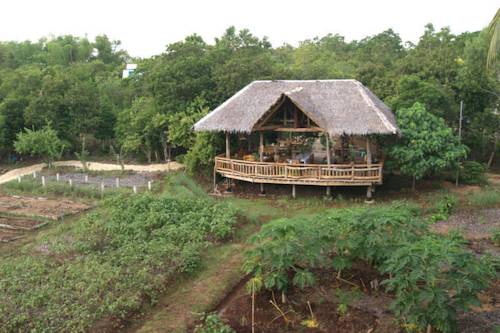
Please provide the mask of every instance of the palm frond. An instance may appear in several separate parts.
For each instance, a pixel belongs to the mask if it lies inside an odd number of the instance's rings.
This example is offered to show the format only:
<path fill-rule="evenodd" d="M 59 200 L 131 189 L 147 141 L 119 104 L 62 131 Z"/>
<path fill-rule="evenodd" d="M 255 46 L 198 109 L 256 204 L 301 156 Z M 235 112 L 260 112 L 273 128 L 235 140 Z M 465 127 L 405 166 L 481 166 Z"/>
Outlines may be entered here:
<path fill-rule="evenodd" d="M 488 27 L 488 31 L 490 38 L 490 43 L 487 58 L 487 68 L 491 68 L 496 60 L 497 54 L 499 50 L 498 48 L 500 45 L 500 9 L 498 9 L 495 16 L 490 23 Z"/>

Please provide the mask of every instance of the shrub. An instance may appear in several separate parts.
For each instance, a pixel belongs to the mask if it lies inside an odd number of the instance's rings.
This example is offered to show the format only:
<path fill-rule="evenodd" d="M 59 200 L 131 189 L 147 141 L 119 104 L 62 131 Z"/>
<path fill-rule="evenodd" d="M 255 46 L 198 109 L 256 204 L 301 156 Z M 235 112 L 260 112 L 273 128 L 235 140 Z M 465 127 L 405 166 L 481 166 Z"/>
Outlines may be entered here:
<path fill-rule="evenodd" d="M 202 316 L 202 323 L 199 325 L 197 325 L 194 331 L 196 333 L 236 333 L 233 329 L 223 322 L 217 314 L 208 314 Z"/>
<path fill-rule="evenodd" d="M 32 156 L 37 156 L 42 157 L 48 166 L 51 167 L 54 160 L 61 157 L 66 145 L 58 136 L 57 131 L 51 128 L 51 124 L 48 124 L 40 130 L 32 130 L 25 128 L 23 132 L 18 132 L 14 146 L 17 153 L 24 154 L 29 154 Z"/>
<path fill-rule="evenodd" d="M 446 193 L 438 196 L 432 196 L 430 199 L 433 203 L 429 211 L 430 215 L 430 221 L 433 222 L 447 220 L 453 209 L 458 203 L 458 198 L 454 194 Z"/>
<path fill-rule="evenodd" d="M 465 249 L 462 240 L 433 235 L 427 235 L 417 240 L 401 244 L 381 266 L 381 272 L 390 273 L 391 278 L 383 281 L 389 291 L 393 291 L 396 298 L 392 305 L 395 314 L 411 327 L 417 327 L 416 331 L 424 331 L 426 327 L 430 325 L 442 332 L 456 332 L 456 322 L 457 310 L 467 309 L 471 305 L 479 305 L 477 295 L 480 291 L 488 287 L 490 279 L 495 276 L 495 269 L 485 260 L 477 260 L 473 253 Z"/>
<path fill-rule="evenodd" d="M 500 228 L 496 228 L 492 233 L 491 239 L 495 245 L 500 247 Z"/>
<path fill-rule="evenodd" d="M 258 245 L 247 253 L 247 259 L 244 265 L 244 270 L 248 273 L 252 272 L 257 278 L 262 278 L 263 284 L 268 289 L 286 290 L 292 284 L 303 287 L 314 284 L 314 277 L 310 271 L 300 267 L 316 267 L 322 264 L 326 264 L 328 259 L 325 255 L 331 251 L 331 244 L 317 228 L 318 220 L 310 219 L 296 218 L 292 219 L 278 219 L 263 226 L 260 232 L 252 238 L 251 242 Z M 294 273 L 293 280 L 289 280 L 289 271 Z"/>
<path fill-rule="evenodd" d="M 478 162 L 472 161 L 466 161 L 461 164 L 459 171 L 459 181 L 463 184 L 469 184 L 473 185 L 475 184 L 479 185 L 483 185 L 487 183 L 487 179 L 486 175 L 487 167 L 483 164 Z"/>
<path fill-rule="evenodd" d="M 46 254 L 23 253 L 0 262 L 0 289 L 2 293 L 0 300 L 0 327 L 6 332 L 29 331 L 90 331 L 96 322 L 106 320 L 118 324 L 146 302 L 154 303 L 168 281 L 179 274 L 195 270 L 199 264 L 202 250 L 212 241 L 219 241 L 230 236 L 236 222 L 235 210 L 212 200 L 176 199 L 166 196 L 154 196 L 150 194 L 142 194 L 128 197 L 118 196 L 106 199 L 98 210 L 91 213 L 73 225 L 58 237 L 46 236 L 39 245 L 47 247 Z"/>
<path fill-rule="evenodd" d="M 478 259 L 464 247 L 463 241 L 456 237 L 445 237 L 432 234 L 414 206 L 402 202 L 391 205 L 366 208 L 337 209 L 310 219 L 283 219 L 274 221 L 264 226 L 259 234 L 253 238 L 255 247 L 248 252 L 244 268 L 246 272 L 253 273 L 258 281 L 264 281 L 264 287 L 284 291 L 291 283 L 301 288 L 314 284 L 315 279 L 313 268 L 320 268 L 331 264 L 339 273 L 344 269 L 349 268 L 354 260 L 362 260 L 372 264 L 382 274 L 386 273 L 389 277 L 382 283 L 396 295 L 392 307 L 397 316 L 410 327 L 421 330 L 430 325 L 444 332 L 454 332 L 457 311 L 477 303 L 477 293 L 487 287 L 495 272 L 492 261 L 488 259 Z"/>

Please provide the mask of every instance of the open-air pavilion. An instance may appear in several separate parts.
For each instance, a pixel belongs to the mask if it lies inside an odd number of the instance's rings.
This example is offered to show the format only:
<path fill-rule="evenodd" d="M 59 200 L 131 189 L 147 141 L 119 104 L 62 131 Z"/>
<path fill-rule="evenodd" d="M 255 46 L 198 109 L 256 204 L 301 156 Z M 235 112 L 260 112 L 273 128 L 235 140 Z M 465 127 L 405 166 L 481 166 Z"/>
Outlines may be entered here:
<path fill-rule="evenodd" d="M 260 191 L 264 192 L 264 184 L 291 184 L 294 197 L 296 185 L 326 186 L 328 196 L 332 186 L 367 186 L 367 197 L 370 199 L 375 186 L 383 183 L 383 158 L 380 147 L 373 138 L 376 135 L 395 135 L 399 133 L 394 116 L 390 109 L 368 89 L 356 80 L 316 80 L 300 81 L 254 81 L 248 85 L 195 124 L 195 131 L 225 132 L 226 136 L 226 153 L 216 157 L 214 175 L 218 174 L 226 178 L 262 184 Z"/>

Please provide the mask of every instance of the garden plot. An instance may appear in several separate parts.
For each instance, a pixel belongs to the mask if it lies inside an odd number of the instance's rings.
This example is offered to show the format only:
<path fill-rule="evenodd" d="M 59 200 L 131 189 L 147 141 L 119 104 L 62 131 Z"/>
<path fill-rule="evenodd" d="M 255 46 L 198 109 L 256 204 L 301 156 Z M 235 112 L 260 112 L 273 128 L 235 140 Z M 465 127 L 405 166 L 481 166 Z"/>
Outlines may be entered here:
<path fill-rule="evenodd" d="M 65 199 L 50 199 L 38 197 L 10 196 L 4 195 L 0 195 L 0 214 L 4 214 L 20 216 L 33 217 L 35 216 L 55 220 L 67 215 L 75 214 L 88 209 L 90 206 L 84 203 L 80 203 Z"/>
<path fill-rule="evenodd" d="M 86 174 L 81 172 L 66 172 L 58 174 L 60 175 L 58 176 L 52 173 L 48 174 L 42 174 L 47 182 L 58 182 L 56 181 L 67 183 L 71 180 L 73 185 L 84 186 L 88 186 L 98 188 L 103 185 L 106 188 L 115 187 L 119 186 L 120 187 L 133 188 L 134 186 L 138 188 L 147 187 L 149 182 L 155 178 L 155 174 L 151 173 L 129 173 L 118 177 L 116 176 L 103 174 L 103 175 Z"/>
<path fill-rule="evenodd" d="M 13 241 L 22 237 L 26 234 L 25 233 L 38 228 L 46 224 L 48 222 L 16 217 L 0 217 L 0 242 L 8 242 Z"/>

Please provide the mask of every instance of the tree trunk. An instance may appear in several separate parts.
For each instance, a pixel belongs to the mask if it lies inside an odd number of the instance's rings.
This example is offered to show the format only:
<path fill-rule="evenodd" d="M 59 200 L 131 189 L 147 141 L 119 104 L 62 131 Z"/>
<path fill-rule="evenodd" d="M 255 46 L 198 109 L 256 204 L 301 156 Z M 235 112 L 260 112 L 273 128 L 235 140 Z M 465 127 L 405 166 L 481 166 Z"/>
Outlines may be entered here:
<path fill-rule="evenodd" d="M 416 178 L 417 177 L 413 176 L 412 183 L 412 190 L 415 191 L 416 189 Z"/>
<path fill-rule="evenodd" d="M 498 138 L 499 137 L 498 133 L 495 133 L 494 140 L 493 148 L 491 153 L 487 164 L 487 168 L 490 169 L 494 159 L 495 153 L 497 148 Z"/>

